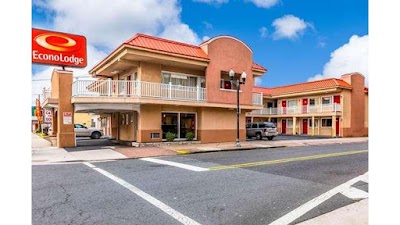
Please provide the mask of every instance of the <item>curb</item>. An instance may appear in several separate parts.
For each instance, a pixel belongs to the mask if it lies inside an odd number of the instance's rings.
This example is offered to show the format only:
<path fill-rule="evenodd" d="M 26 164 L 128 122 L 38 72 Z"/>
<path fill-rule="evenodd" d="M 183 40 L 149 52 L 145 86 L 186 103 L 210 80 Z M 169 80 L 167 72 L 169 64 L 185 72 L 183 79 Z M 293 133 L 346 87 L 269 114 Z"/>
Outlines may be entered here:
<path fill-rule="evenodd" d="M 202 151 L 204 150 L 192 150 L 194 151 L 186 150 L 178 150 L 175 152 L 179 155 L 192 154 L 206 153 L 219 152 L 237 151 L 254 150 L 266 149 L 275 148 L 284 148 L 289 146 L 283 145 L 282 146 L 278 146 L 262 147 L 242 147 L 236 148 L 222 149 L 208 150 Z"/>

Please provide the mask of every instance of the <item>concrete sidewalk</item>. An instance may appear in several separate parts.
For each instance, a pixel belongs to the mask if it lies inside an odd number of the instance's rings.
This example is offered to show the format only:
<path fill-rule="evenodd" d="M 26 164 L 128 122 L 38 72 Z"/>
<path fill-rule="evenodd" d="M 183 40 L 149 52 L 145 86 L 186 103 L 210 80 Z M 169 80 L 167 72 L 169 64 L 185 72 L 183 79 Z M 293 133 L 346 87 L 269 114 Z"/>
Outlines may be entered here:
<path fill-rule="evenodd" d="M 343 207 L 330 212 L 319 216 L 309 220 L 296 224 L 299 225 L 368 225 L 368 198 L 360 201 Z"/>
<path fill-rule="evenodd" d="M 240 142 L 241 147 L 236 147 L 235 142 L 213 143 L 202 144 L 194 142 L 189 144 L 169 143 L 156 143 L 143 147 L 115 146 L 100 146 L 96 149 L 72 151 L 68 151 L 63 148 L 51 147 L 51 143 L 35 134 L 32 134 L 32 164 L 42 164 L 66 162 L 74 162 L 123 159 L 132 158 L 152 157 L 172 155 L 189 154 L 222 151 L 229 151 L 246 150 L 263 149 L 283 147 L 298 146 L 320 145 L 338 143 L 352 143 L 369 141 L 367 137 L 355 138 L 334 138 L 314 139 L 292 140 L 265 140 Z"/>

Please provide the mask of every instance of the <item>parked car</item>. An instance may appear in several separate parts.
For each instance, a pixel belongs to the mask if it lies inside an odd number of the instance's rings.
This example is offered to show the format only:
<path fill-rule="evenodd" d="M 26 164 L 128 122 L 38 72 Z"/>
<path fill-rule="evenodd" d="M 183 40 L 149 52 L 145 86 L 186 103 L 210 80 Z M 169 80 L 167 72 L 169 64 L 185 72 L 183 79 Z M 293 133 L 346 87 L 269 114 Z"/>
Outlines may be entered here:
<path fill-rule="evenodd" d="M 91 127 L 89 128 L 81 124 L 74 124 L 74 130 L 77 138 L 78 137 L 89 137 L 93 139 L 99 139 L 102 135 L 103 137 L 103 133 L 101 129 Z"/>
<path fill-rule="evenodd" d="M 271 122 L 256 122 L 252 123 L 248 123 L 246 126 L 246 136 L 249 138 L 256 137 L 256 139 L 260 140 L 264 137 L 267 137 L 268 140 L 271 140 L 278 135 L 277 129 L 275 124 Z"/>

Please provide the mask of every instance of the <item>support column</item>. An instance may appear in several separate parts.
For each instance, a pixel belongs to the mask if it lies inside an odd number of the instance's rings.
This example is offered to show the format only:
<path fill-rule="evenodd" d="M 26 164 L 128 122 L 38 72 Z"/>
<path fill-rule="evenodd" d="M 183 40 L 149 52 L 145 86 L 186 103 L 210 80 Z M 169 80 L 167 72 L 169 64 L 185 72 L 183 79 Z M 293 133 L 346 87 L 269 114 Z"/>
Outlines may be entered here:
<path fill-rule="evenodd" d="M 271 117 L 268 117 L 268 122 L 271 122 Z"/>
<path fill-rule="evenodd" d="M 293 117 L 293 121 L 292 132 L 293 135 L 296 135 L 296 125 L 297 121 L 296 123 L 296 117 Z"/>
<path fill-rule="evenodd" d="M 75 147 L 76 145 L 74 127 L 74 108 L 71 102 L 72 91 L 73 71 L 58 70 L 54 69 L 52 76 L 52 83 L 54 82 L 58 87 L 58 92 L 54 94 L 57 96 L 58 100 L 57 123 L 57 146 L 61 148 L 66 147 Z"/>
<path fill-rule="evenodd" d="M 336 115 L 335 115 L 333 116 L 332 117 L 332 137 L 336 137 Z"/>
<path fill-rule="evenodd" d="M 315 134 L 315 118 L 316 117 L 312 116 L 312 120 L 310 121 L 312 121 L 311 126 L 312 124 L 311 132 L 311 136 L 314 136 Z"/>

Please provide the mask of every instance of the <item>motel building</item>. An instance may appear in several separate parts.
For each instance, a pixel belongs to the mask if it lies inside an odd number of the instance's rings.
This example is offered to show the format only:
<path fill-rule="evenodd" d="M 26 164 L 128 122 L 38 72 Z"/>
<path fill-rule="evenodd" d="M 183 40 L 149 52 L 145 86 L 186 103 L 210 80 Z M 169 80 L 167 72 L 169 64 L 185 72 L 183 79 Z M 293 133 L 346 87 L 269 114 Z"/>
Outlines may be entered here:
<path fill-rule="evenodd" d="M 246 114 L 247 122 L 253 122 L 268 121 L 276 123 L 279 134 L 293 134 L 316 135 L 336 137 L 345 137 L 368 136 L 368 88 L 364 87 L 365 80 L 364 76 L 358 73 L 341 75 L 341 79 L 333 78 L 272 88 L 258 87 L 254 87 L 252 91 L 263 93 L 263 109 L 259 110 L 255 110 Z"/>
<path fill-rule="evenodd" d="M 236 38 L 229 36 L 217 36 L 196 46 L 142 34 L 137 34 L 118 47 L 89 71 L 95 80 L 73 79 L 72 71 L 62 70 L 54 70 L 52 76 L 52 87 L 42 103 L 43 107 L 53 110 L 52 130 L 57 133 L 57 143 L 59 147 L 76 146 L 73 122 L 64 122 L 73 116 L 64 112 L 99 114 L 101 127 L 106 135 L 118 141 L 131 144 L 158 142 L 166 141 L 166 134 L 170 132 L 176 135 L 175 141 L 186 140 L 186 134 L 190 132 L 194 134 L 194 139 L 203 143 L 224 142 L 236 141 L 237 92 L 236 81 L 246 74 L 245 84 L 240 84 L 239 98 L 240 102 L 239 131 L 240 141 L 246 141 L 246 122 L 255 121 L 276 121 L 280 133 L 337 136 L 367 136 L 367 105 L 368 92 L 364 88 L 364 77 L 359 74 L 348 74 L 339 79 L 331 79 L 274 88 L 254 87 L 254 79 L 266 73 L 267 69 L 253 61 L 253 52 L 248 45 Z M 230 70 L 234 70 L 234 78 L 232 83 L 229 75 Z"/>

